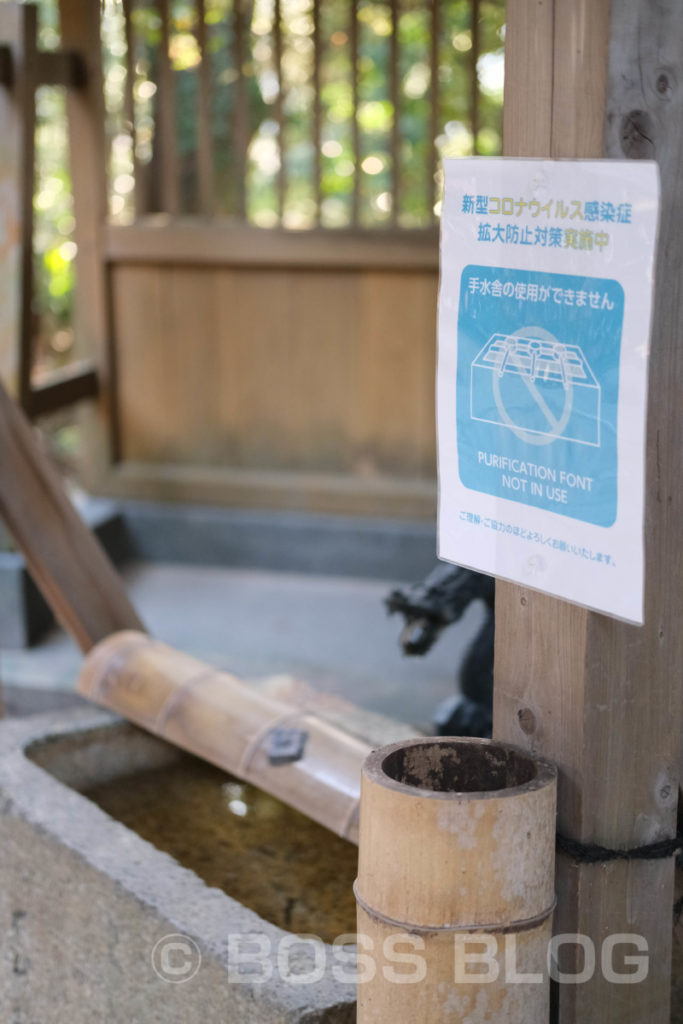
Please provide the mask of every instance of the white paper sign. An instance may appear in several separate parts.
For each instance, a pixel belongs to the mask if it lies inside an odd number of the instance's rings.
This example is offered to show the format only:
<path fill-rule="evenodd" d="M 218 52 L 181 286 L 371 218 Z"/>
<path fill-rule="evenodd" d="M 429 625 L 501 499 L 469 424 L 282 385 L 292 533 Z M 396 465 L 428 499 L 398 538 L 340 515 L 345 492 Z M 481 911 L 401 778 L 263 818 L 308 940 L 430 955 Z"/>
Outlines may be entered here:
<path fill-rule="evenodd" d="M 442 218 L 438 373 L 439 557 L 634 622 L 643 622 L 643 531 L 645 424 L 649 338 L 659 197 L 658 171 L 654 161 L 560 161 L 475 158 L 445 161 L 445 194 Z"/>

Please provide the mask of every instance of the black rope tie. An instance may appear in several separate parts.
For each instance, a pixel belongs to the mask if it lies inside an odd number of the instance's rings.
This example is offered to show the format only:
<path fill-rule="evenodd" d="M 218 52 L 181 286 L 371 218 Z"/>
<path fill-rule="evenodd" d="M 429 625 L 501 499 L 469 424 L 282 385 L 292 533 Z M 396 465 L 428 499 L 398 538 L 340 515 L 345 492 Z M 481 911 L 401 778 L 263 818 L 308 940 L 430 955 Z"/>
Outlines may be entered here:
<path fill-rule="evenodd" d="M 625 850 L 608 848 L 595 844 L 585 844 L 556 833 L 556 848 L 577 862 L 590 864 L 603 863 L 618 860 L 640 860 L 663 859 L 676 855 L 680 862 L 683 849 L 683 834 L 678 834 L 675 838 L 661 840 L 654 843 Z M 683 894 L 673 905 L 674 924 L 678 924 L 683 914 Z"/>
<path fill-rule="evenodd" d="M 607 862 L 616 860 L 655 859 L 667 858 L 673 856 L 681 851 L 683 844 L 683 837 L 679 835 L 673 838 L 661 840 L 654 843 L 625 850 L 608 848 L 595 844 L 585 844 L 566 837 L 558 833 L 556 837 L 556 845 L 561 852 L 569 856 L 578 863 L 590 863 Z"/>

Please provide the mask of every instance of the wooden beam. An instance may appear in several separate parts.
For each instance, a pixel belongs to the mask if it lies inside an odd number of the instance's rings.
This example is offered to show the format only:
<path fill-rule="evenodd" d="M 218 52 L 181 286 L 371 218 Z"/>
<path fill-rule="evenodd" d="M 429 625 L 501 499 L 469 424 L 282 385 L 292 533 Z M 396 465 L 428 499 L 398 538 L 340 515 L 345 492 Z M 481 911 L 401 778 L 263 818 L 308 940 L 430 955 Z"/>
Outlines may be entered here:
<path fill-rule="evenodd" d="M 32 83 L 34 88 L 42 86 L 61 86 L 69 88 L 80 88 L 84 84 L 86 73 L 85 67 L 78 55 L 64 51 L 46 51 L 40 52 L 36 50 L 34 62 L 34 79 Z M 11 87 L 15 80 L 15 62 L 10 44 L 0 44 L 0 85 Z"/>
<path fill-rule="evenodd" d="M 61 86 L 69 88 L 80 88 L 85 84 L 86 72 L 85 64 L 77 54 L 66 51 L 43 51 L 36 54 L 36 86 Z"/>
<path fill-rule="evenodd" d="M 4 235 L 6 241 L 0 278 L 0 374 L 13 395 L 18 395 L 23 402 L 30 391 L 33 328 L 32 305 L 33 279 L 32 239 L 33 231 L 34 134 L 35 124 L 34 79 L 36 52 L 36 8 L 7 3 L 0 5 L 0 38 L 3 42 L 2 70 L 4 86 L 0 91 L 0 168 L 5 194 L 3 215 Z"/>
<path fill-rule="evenodd" d="M 627 850 L 675 835 L 681 715 L 681 667 L 683 663 L 682 524 L 683 297 L 677 284 L 683 249 L 679 211 L 682 203 L 683 121 L 680 90 L 665 86 L 683 76 L 683 9 L 671 2 L 652 7 L 644 0 L 613 0 L 609 83 L 610 0 L 509 0 L 507 10 L 505 120 L 505 152 L 507 156 L 603 157 L 606 109 L 610 156 L 641 156 L 649 124 L 662 173 L 663 202 L 650 379 L 647 462 L 645 627 L 639 628 L 503 582 L 497 585 L 494 735 L 552 758 L 559 766 L 558 829 L 570 839 Z M 598 969 L 586 984 L 558 986 L 559 1024 L 668 1024 L 674 859 L 578 864 L 561 853 L 558 857 L 556 932 L 586 934 L 596 946 Z M 639 936 L 648 943 L 648 976 L 636 984 L 613 984 L 599 968 L 603 939 L 619 933 Z M 581 970 L 582 954 L 567 947 L 561 969 L 573 973 Z M 636 110 L 640 125 L 630 132 Z"/>
<path fill-rule="evenodd" d="M 110 263 L 148 263 L 152 264 L 262 266 L 360 269 L 369 268 L 438 270 L 438 234 L 433 228 L 408 232 L 336 230 L 332 233 L 328 231 L 291 232 L 273 229 L 261 229 L 231 222 L 209 224 L 191 219 L 157 220 L 151 217 L 149 221 L 129 226 L 108 225 L 105 230 L 105 254 Z"/>
<path fill-rule="evenodd" d="M 198 204 L 200 212 L 207 217 L 213 215 L 215 203 L 214 189 L 215 185 L 212 121 L 212 111 L 211 58 L 206 21 L 205 0 L 196 0 L 195 7 L 196 28 L 195 32 L 201 59 L 198 70 L 197 119 L 197 156 Z"/>
<path fill-rule="evenodd" d="M 530 0 L 508 0 L 506 23 L 505 52 L 504 155 L 540 157 L 551 155 L 551 137 L 553 94 L 554 0 L 541 0 L 535 3 Z M 533 108 L 526 107 L 526 102 L 533 102 Z"/>
<path fill-rule="evenodd" d="M 61 370 L 52 372 L 45 380 L 35 383 L 30 393 L 27 412 L 30 417 L 37 417 L 52 412 L 85 399 L 97 397 L 98 391 L 98 381 L 96 369 L 90 362 L 80 361 Z"/>
<path fill-rule="evenodd" d="M 261 470 L 180 464 L 125 461 L 114 467 L 104 483 L 101 492 L 113 496 L 153 500 L 209 503 L 241 508 L 284 509 L 314 513 L 396 518 L 433 521 L 436 507 L 436 484 L 432 480 L 392 477 L 367 478 L 346 474 Z"/>
<path fill-rule="evenodd" d="M 0 514 L 25 556 L 30 572 L 60 622 L 73 636 L 84 652 L 116 630 L 143 628 L 125 593 L 122 582 L 93 535 L 82 522 L 64 492 L 58 476 L 41 451 L 29 424 L 0 385 Z"/>
<path fill-rule="evenodd" d="M 163 211 L 175 215 L 180 211 L 179 165 L 177 139 L 176 96 L 176 77 L 171 63 L 170 50 L 172 19 L 172 10 L 168 0 L 159 0 L 158 9 L 161 21 L 160 32 L 159 59 L 156 130 L 159 144 L 159 171 L 161 182 L 161 199 Z"/>
<path fill-rule="evenodd" d="M 100 5 L 96 3 L 83 5 L 80 0 L 59 0 L 60 26 L 63 48 L 78 55 L 87 68 L 84 88 L 67 92 L 67 108 L 75 224 L 74 238 L 78 247 L 76 259 L 76 289 L 74 323 L 78 358 L 93 360 L 98 380 L 98 400 L 82 410 L 84 443 L 83 468 L 87 485 L 94 490 L 116 453 L 115 401 L 114 396 L 114 354 L 110 344 L 108 285 L 103 257 L 103 230 L 108 211 L 106 161 L 105 119 L 100 34 Z"/>
<path fill-rule="evenodd" d="M 4 271 L 6 284 L 15 294 L 1 297 L 8 330 L 0 345 L 3 352 L 4 375 L 11 391 L 17 390 L 22 407 L 31 415 L 53 410 L 69 402 L 72 393 L 78 398 L 93 394 L 97 385 L 91 367 L 83 378 L 82 367 L 73 368 L 37 393 L 32 382 L 34 336 L 33 197 L 35 182 L 35 90 L 42 85 L 81 87 L 85 80 L 85 68 L 77 54 L 65 51 L 38 53 L 36 11 L 32 6 L 7 5 L 0 12 L 0 36 L 5 42 L 0 49 L 0 79 L 7 90 L 0 100 L 0 118 L 3 128 L 0 156 L 1 172 L 17 197 L 14 211 L 5 210 L 5 235 L 10 238 L 17 236 L 19 255 L 17 263 L 13 265 L 14 255 L 6 256 Z M 16 381 L 11 368 L 14 347 L 19 349 Z M 18 318 L 14 320 L 14 308 L 18 301 Z"/>
<path fill-rule="evenodd" d="M 0 46 L 0 84 L 6 87 L 11 86 L 13 79 L 13 68 L 12 51 L 9 45 L 4 44 Z"/>

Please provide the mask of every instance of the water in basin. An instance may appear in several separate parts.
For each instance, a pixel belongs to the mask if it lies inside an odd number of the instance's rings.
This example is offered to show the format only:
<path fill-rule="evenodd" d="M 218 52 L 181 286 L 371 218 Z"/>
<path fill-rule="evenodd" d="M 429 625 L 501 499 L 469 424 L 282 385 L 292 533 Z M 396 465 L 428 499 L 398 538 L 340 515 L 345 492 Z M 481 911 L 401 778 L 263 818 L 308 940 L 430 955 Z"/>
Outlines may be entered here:
<path fill-rule="evenodd" d="M 357 848 L 266 793 L 186 754 L 166 767 L 144 770 L 82 789 L 83 794 L 107 812 L 201 877 L 208 885 L 217 887 L 270 922 L 288 931 L 313 934 L 329 942 L 342 933 L 355 933 L 355 904 L 352 888 L 357 866 Z"/>

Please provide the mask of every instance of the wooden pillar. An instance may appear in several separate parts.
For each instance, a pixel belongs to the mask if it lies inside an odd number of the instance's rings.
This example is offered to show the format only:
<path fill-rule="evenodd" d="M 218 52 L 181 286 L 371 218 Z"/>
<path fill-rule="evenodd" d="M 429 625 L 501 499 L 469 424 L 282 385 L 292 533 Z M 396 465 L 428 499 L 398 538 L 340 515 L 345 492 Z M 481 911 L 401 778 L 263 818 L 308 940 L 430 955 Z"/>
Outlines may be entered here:
<path fill-rule="evenodd" d="M 610 18 L 609 0 L 509 0 L 506 45 L 505 147 L 508 156 L 657 158 L 662 173 L 662 206 L 649 387 L 645 545 L 646 561 L 645 626 L 636 627 L 503 582 L 497 588 L 494 736 L 551 758 L 559 767 L 558 828 L 566 837 L 625 850 L 675 835 L 680 750 L 683 643 L 683 496 L 681 454 L 683 431 L 683 292 L 679 284 L 683 254 L 683 10 L 678 0 L 613 0 Z M 674 858 L 579 864 L 558 853 L 556 933 L 585 934 L 596 948 L 596 971 L 585 984 L 557 986 L 560 1024 L 668 1024 Z M 619 933 L 640 936 L 647 943 L 648 975 L 636 984 L 616 984 L 604 976 L 600 957 L 606 939 Z M 583 954 L 565 946 L 562 969 L 574 973 L 581 970 Z M 614 968 L 627 973 L 622 954 L 637 955 L 637 948 L 616 947 Z"/>
<path fill-rule="evenodd" d="M 0 82 L 0 225 L 0 376 L 8 390 L 25 402 L 29 391 L 32 358 L 33 226 L 34 137 L 35 121 L 34 83 L 36 71 L 36 8 L 7 3 L 0 6 L 0 39 L 1 43 Z"/>
<path fill-rule="evenodd" d="M 59 0 L 61 47 L 81 58 L 86 73 L 83 87 L 67 92 L 67 108 L 69 131 L 69 150 L 75 221 L 74 237 L 78 247 L 76 259 L 76 297 L 74 323 L 78 352 L 92 359 L 96 367 L 99 386 L 97 402 L 88 404 L 82 411 L 84 470 L 86 485 L 95 491 L 118 454 L 114 391 L 115 374 L 113 342 L 109 311 L 109 285 L 103 251 L 103 232 L 108 212 L 107 195 L 107 154 L 100 32 L 100 3 L 83 3 L 79 0 Z"/>

